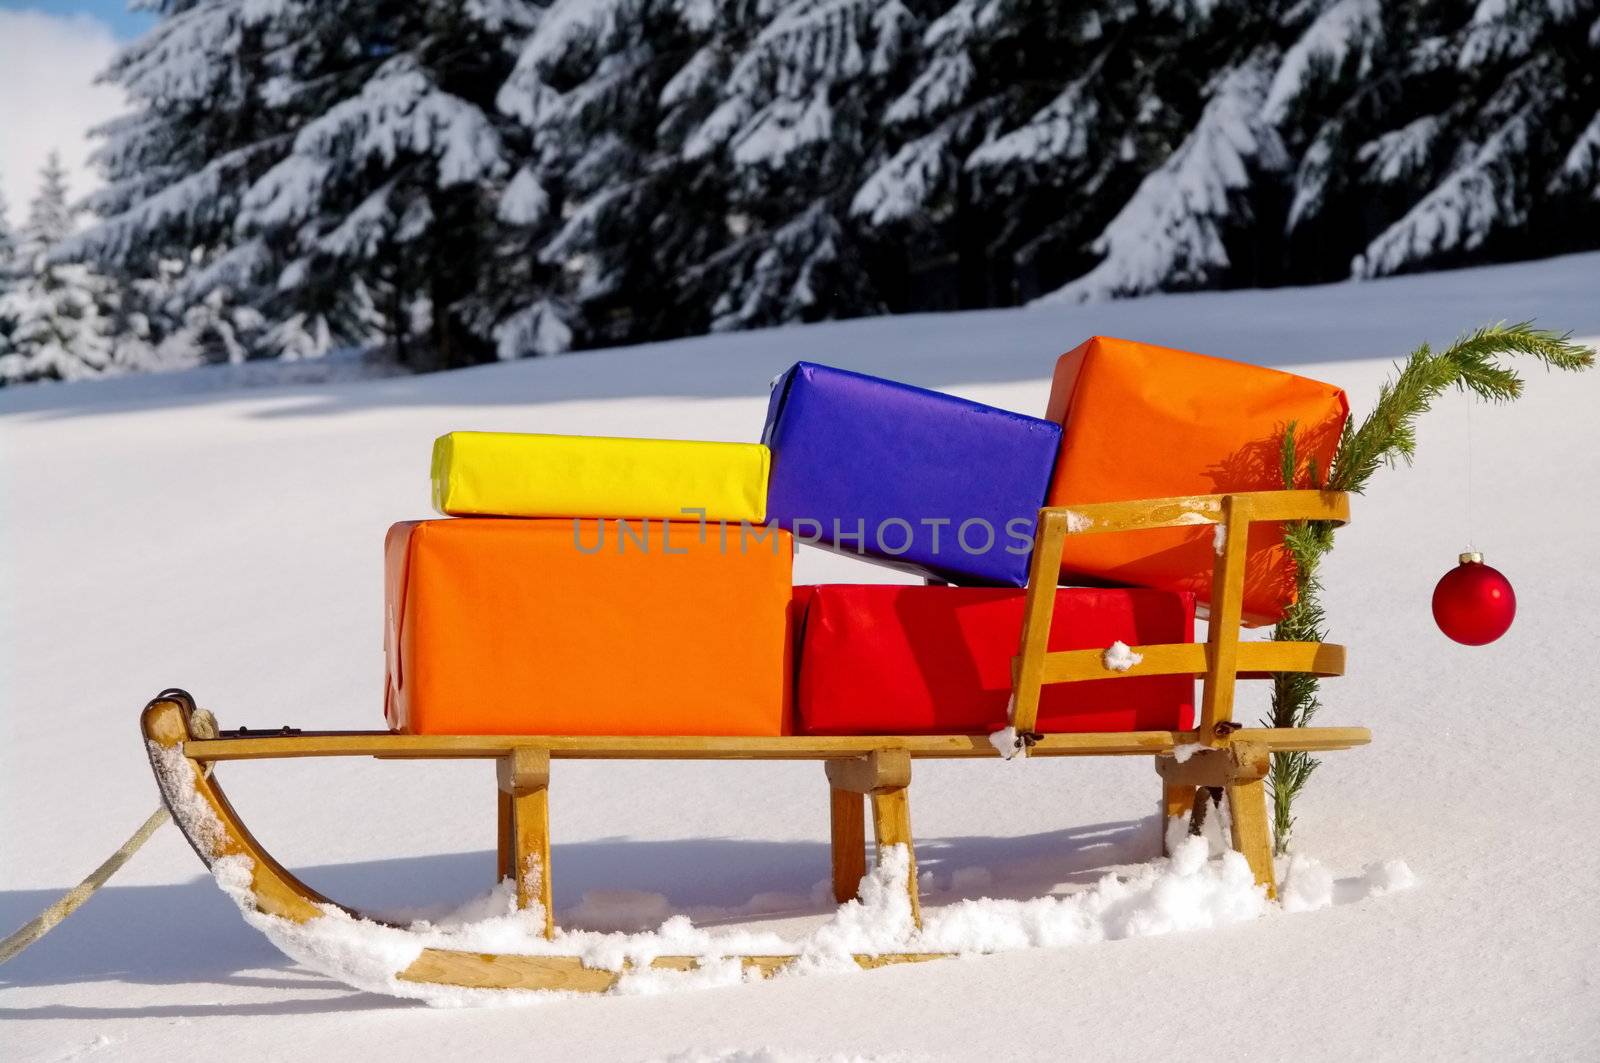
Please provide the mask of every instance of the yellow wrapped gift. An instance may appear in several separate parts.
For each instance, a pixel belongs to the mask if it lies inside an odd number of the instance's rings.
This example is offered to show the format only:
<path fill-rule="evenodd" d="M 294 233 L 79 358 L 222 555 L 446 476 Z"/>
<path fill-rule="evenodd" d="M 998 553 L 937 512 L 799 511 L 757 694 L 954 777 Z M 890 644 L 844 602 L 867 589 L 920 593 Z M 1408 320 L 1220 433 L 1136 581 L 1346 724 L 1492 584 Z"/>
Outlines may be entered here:
<path fill-rule="evenodd" d="M 765 517 L 770 451 L 761 444 L 484 432 L 450 432 L 435 440 L 432 465 L 433 505 L 446 515 L 695 519 L 703 508 L 705 519 L 762 522 Z"/>

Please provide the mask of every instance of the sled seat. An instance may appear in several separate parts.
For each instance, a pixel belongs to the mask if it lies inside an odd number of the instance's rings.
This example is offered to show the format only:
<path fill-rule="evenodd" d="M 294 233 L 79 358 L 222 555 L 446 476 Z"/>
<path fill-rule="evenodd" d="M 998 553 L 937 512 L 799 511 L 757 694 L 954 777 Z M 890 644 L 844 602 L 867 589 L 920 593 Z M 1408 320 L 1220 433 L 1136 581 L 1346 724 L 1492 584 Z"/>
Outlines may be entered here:
<path fill-rule="evenodd" d="M 322 756 L 428 759 L 494 759 L 499 783 L 499 874 L 516 882 L 519 904 L 543 908 L 547 929 L 553 932 L 548 795 L 553 760 L 818 760 L 824 762 L 829 787 L 834 891 L 841 900 L 854 894 L 865 870 L 865 806 L 870 803 L 878 847 L 912 845 L 908 798 L 912 762 L 916 759 L 1151 755 L 1162 780 L 1161 820 L 1189 814 L 1200 790 L 1226 793 L 1232 840 L 1269 894 L 1275 888 L 1263 782 L 1273 753 L 1346 749 L 1370 742 L 1370 732 L 1360 727 L 1270 728 L 1240 726 L 1232 717 L 1236 681 L 1276 673 L 1343 674 L 1344 649 L 1330 644 L 1239 640 L 1250 525 L 1308 520 L 1344 523 L 1349 515 L 1346 495 L 1310 490 L 1167 498 L 1040 509 L 1017 650 L 1009 663 L 1009 725 L 999 741 L 985 729 L 955 733 L 920 733 L 902 717 L 883 716 L 900 728 L 893 734 L 507 734 L 356 732 L 221 731 L 200 722 L 186 696 L 164 695 L 147 706 L 142 725 L 153 752 L 178 748 L 194 767 L 192 785 L 222 816 L 233 850 L 190 836 L 201 854 L 238 850 L 257 857 L 257 896 L 264 909 L 302 920 L 320 916 L 319 897 L 259 850 L 203 767 L 227 760 Z M 1073 598 L 1057 589 L 1063 546 L 1070 536 L 1132 533 L 1218 525 L 1207 641 L 1166 634 L 1188 623 L 1186 610 L 1131 629 L 1141 640 L 1124 655 L 1108 656 L 1104 648 L 1067 648 L 1052 634 L 1058 609 Z M 1192 725 L 1139 730 L 1042 733 L 1041 723 L 1058 722 L 1055 687 L 1129 691 L 1160 677 L 1203 681 Z M 951 611 L 920 607 L 900 609 L 902 630 Z M 483 963 L 478 957 L 446 961 L 425 980 L 475 977 L 449 965 Z M 993 696 L 981 678 L 972 689 L 982 695 L 974 720 L 991 720 Z M 873 602 L 878 615 L 915 596 Z M 513 971 L 494 985 L 534 984 Z M 907 886 L 917 913 L 915 864 Z M 842 672 L 817 690 L 839 690 Z M 888 671 L 867 680 L 886 688 Z M 854 592 L 826 590 L 846 601 Z"/>

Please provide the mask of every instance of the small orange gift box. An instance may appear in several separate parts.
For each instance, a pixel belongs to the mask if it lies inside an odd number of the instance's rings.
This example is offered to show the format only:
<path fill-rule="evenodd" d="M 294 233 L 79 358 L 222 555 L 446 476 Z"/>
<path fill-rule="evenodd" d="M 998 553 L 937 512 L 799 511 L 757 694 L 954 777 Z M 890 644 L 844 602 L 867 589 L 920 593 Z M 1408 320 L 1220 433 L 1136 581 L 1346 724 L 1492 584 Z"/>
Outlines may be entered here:
<path fill-rule="evenodd" d="M 414 734 L 715 735 L 773 736 L 787 732 L 791 678 L 792 539 L 782 530 L 691 522 L 488 518 L 427 520 L 393 525 L 386 539 L 386 714 L 392 729 Z"/>
<path fill-rule="evenodd" d="M 1046 416 L 1063 425 L 1063 437 L 1046 504 L 1056 506 L 1186 495 L 1284 489 L 1280 456 L 1285 428 L 1294 421 L 1300 462 L 1313 458 L 1325 476 L 1349 410 L 1340 388 L 1285 372 L 1159 346 L 1105 337 L 1094 337 L 1058 359 Z M 1215 555 L 1214 528 L 1209 527 L 1067 536 L 1062 567 L 1063 577 L 1099 580 L 1194 593 L 1199 602 L 1208 603 Z M 1294 565 L 1284 548 L 1281 526 L 1261 523 L 1251 529 L 1243 613 L 1254 624 L 1275 622 L 1294 599 Z"/>

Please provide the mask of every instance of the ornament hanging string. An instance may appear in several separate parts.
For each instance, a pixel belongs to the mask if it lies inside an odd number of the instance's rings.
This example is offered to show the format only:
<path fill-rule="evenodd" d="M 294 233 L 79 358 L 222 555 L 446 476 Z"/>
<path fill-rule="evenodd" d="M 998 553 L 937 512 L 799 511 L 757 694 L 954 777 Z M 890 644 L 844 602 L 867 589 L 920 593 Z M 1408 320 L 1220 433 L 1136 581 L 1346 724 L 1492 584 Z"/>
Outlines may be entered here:
<path fill-rule="evenodd" d="M 1466 483 L 1465 495 L 1466 515 L 1467 548 L 1469 552 L 1476 552 L 1474 529 L 1473 480 L 1472 411 L 1474 396 L 1469 392 L 1464 392 L 1466 404 Z"/>

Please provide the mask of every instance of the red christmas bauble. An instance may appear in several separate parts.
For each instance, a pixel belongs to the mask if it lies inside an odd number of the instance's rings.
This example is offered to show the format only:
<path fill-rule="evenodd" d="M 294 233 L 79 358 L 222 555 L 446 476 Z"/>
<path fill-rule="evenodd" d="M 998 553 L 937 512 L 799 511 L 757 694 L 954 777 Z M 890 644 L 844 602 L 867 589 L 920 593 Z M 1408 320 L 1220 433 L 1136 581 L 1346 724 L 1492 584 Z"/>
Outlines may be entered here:
<path fill-rule="evenodd" d="M 1516 611 L 1516 598 L 1511 584 L 1499 571 L 1483 563 L 1482 554 L 1466 553 L 1461 555 L 1458 567 L 1446 573 L 1437 583 L 1432 600 L 1433 615 L 1441 631 L 1454 641 L 1467 645 L 1483 645 L 1499 639 L 1511 627 Z"/>

